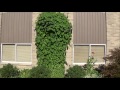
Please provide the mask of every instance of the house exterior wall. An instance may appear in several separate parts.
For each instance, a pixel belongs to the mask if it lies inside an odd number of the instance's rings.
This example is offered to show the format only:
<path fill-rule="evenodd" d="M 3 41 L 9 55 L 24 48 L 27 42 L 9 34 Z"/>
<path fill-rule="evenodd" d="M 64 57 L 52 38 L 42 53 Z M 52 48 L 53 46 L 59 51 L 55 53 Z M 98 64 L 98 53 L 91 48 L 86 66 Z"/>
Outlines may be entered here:
<path fill-rule="evenodd" d="M 107 53 L 106 51 L 106 55 L 110 54 L 109 50 L 110 51 L 112 49 L 120 47 L 120 12 L 106 12 L 106 24 L 105 22 L 107 30 L 106 32 L 107 34 L 106 40 L 107 39 L 106 47 Z M 71 42 L 72 43 L 72 47 L 70 47 L 68 51 L 70 52 L 68 53 L 67 51 L 67 55 L 71 54 L 69 55 L 71 55 L 71 59 L 70 56 L 68 56 L 66 57 L 66 61 L 70 63 L 67 64 L 72 65 L 73 65 L 73 61 L 72 63 L 73 59 L 73 50 L 72 52 L 73 44 L 73 38 Z M 73 24 L 73 19 L 71 21 Z M 73 13 L 72 14 L 73 16 Z"/>
<path fill-rule="evenodd" d="M 107 32 L 106 30 L 107 35 L 106 39 L 107 37 L 106 50 L 107 50 L 106 55 L 110 54 L 110 52 L 108 52 L 112 49 L 120 47 L 120 12 L 106 12 L 106 24 L 105 22 L 107 30 Z M 72 37 L 71 43 L 68 50 L 67 51 L 66 56 L 66 60 L 68 63 L 68 65 L 72 66 L 73 64 L 73 39 Z M 69 17 L 68 17 L 72 24 L 73 26 L 73 13 L 68 13 L 69 15 Z M 68 67 L 69 66 L 65 67 L 68 68 Z M 73 36 L 73 33 L 72 34 Z"/>
<path fill-rule="evenodd" d="M 22 12 L 24 13 L 18 12 L 19 13 L 13 12 L 8 12 L 10 13 L 5 12 L 1 12 L 0 15 L 0 34 L 2 33 L 2 35 L 0 35 L 0 44 L 1 46 L 1 43 L 32 43 L 32 12 Z M 22 68 L 31 68 L 31 65 L 22 64 L 18 63 L 20 64 L 13 64 L 16 66 Z M 5 64 L 7 63 L 1 62 L 0 67 L 1 67 Z M 1 26 L 2 23 L 2 28 Z M 1 50 L 0 53 L 1 55 Z M 22 38 L 21 36 L 22 34 Z M 8 51 L 7 53 L 9 53 Z M 24 53 L 23 55 L 25 55 Z"/>
<path fill-rule="evenodd" d="M 119 47 L 120 45 L 120 12 L 106 12 L 106 16 L 107 30 L 107 54 L 109 54 L 109 50 L 115 48 L 115 47 Z M 32 64 L 30 65 L 15 65 L 18 67 L 22 69 L 25 68 L 31 68 L 37 65 L 37 56 L 36 52 L 35 39 L 36 35 L 35 28 L 35 23 L 37 19 L 38 15 L 42 12 L 33 12 L 32 15 Z M 66 60 L 68 65 L 65 65 L 66 69 L 70 66 L 74 65 L 73 64 L 73 38 L 72 39 L 69 46 L 68 50 L 66 50 Z M 72 24 L 73 26 L 73 12 L 63 12 L 61 13 L 65 13 L 66 16 L 68 16 L 68 18 Z M 0 15 L 0 20 L 1 18 L 1 13 Z M 73 33 L 72 32 L 72 37 L 73 37 Z M 1 24 L 0 22 L 0 26 L 1 28 Z M 2 65 L 1 63 L 0 68 Z"/>

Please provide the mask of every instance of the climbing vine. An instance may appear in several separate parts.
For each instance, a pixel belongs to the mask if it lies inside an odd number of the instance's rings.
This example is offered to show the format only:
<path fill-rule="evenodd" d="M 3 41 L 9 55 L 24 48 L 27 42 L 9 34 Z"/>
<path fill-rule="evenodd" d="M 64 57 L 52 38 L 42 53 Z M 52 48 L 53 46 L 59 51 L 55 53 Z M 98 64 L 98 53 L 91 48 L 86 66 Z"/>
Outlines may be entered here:
<path fill-rule="evenodd" d="M 36 24 L 36 43 L 37 51 L 38 65 L 44 65 L 51 70 L 51 77 L 56 78 L 60 78 L 64 77 L 64 73 L 65 67 L 64 67 L 66 55 L 66 50 L 71 40 L 72 32 L 72 26 L 68 19 L 63 13 L 57 12 L 44 12 L 38 16 Z"/>

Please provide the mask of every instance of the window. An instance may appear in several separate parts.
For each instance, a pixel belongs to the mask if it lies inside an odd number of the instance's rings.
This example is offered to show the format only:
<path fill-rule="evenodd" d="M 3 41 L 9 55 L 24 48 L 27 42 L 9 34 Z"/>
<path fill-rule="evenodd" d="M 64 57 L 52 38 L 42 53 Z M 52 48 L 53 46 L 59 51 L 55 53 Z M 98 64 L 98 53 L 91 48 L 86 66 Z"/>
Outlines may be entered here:
<path fill-rule="evenodd" d="M 73 49 L 74 53 L 73 56 L 74 54 L 73 58 L 74 57 L 73 63 L 76 64 L 85 64 L 87 61 L 89 57 L 89 56 L 93 55 L 91 56 L 94 56 L 94 59 L 97 60 L 96 64 L 104 64 L 105 62 L 103 59 L 104 55 L 105 57 L 106 51 L 106 45 L 104 44 L 91 44 L 87 45 L 74 45 L 74 51 Z"/>
<path fill-rule="evenodd" d="M 31 60 L 31 46 L 25 45 L 17 45 L 16 51 L 17 57 L 16 61 L 19 62 L 30 62 Z"/>
<path fill-rule="evenodd" d="M 88 60 L 89 52 L 89 46 L 74 46 L 74 54 L 75 58 L 74 56 L 74 62 L 77 63 L 82 63 L 86 62 L 87 58 Z"/>
<path fill-rule="evenodd" d="M 7 62 L 11 63 L 9 62 L 13 63 L 11 62 L 16 63 L 23 63 L 27 62 L 25 63 L 31 62 L 32 58 L 31 59 L 32 54 L 31 56 L 32 52 L 32 49 L 31 44 L 1 44 L 2 48 L 1 51 L 1 55 L 2 57 L 1 58 L 2 62 Z"/>
<path fill-rule="evenodd" d="M 10 63 L 14 63 L 18 64 L 21 63 L 21 65 L 31 65 L 32 63 L 32 12 L 6 12 L 8 13 L 3 13 L 1 17 L 1 42 L 0 40 L 1 46 L 0 51 L 1 51 L 0 55 L 1 63 L 6 63 L 4 64 Z"/>
<path fill-rule="evenodd" d="M 3 61 L 9 61 L 7 60 L 11 61 L 15 61 L 15 45 L 10 44 L 12 45 L 6 45 L 6 44 L 2 46 L 2 52 L 3 50 L 2 55 L 3 55 L 2 58 Z"/>
<path fill-rule="evenodd" d="M 96 62 L 104 62 L 103 58 L 105 55 L 105 46 L 101 45 L 102 46 L 98 45 L 91 45 L 91 52 L 94 52 L 94 56 L 93 54 L 94 58 L 98 61 Z M 91 53 L 91 55 L 92 55 L 92 54 Z"/>
<path fill-rule="evenodd" d="M 93 54 L 95 59 L 97 60 L 96 64 L 103 64 L 106 62 L 103 59 L 103 58 L 106 54 L 106 50 L 107 36 L 107 31 L 106 16 L 105 12 L 75 12 L 74 14 L 73 21 L 74 19 L 73 28 L 73 46 L 74 44 L 73 53 L 73 64 L 86 64 L 88 58 Z"/>

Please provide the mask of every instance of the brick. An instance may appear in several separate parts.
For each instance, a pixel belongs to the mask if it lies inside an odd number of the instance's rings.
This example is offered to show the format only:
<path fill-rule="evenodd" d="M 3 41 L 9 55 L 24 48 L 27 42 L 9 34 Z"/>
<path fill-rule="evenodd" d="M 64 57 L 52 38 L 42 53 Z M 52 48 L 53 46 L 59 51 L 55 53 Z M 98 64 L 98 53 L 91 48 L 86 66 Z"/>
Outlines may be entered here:
<path fill-rule="evenodd" d="M 106 16 L 107 14 L 107 53 L 111 53 L 108 51 L 111 49 L 113 49 L 120 46 L 120 12 L 107 12 Z"/>

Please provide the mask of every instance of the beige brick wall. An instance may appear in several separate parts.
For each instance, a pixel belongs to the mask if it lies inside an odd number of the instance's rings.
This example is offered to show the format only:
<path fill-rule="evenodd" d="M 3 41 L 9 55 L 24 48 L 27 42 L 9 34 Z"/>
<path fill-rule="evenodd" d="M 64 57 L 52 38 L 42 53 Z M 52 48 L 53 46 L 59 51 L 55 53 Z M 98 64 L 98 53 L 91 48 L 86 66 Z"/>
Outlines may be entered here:
<path fill-rule="evenodd" d="M 35 29 L 35 25 L 37 18 L 40 13 L 41 12 L 33 12 L 32 17 L 32 66 L 36 66 L 37 64 L 37 56 L 35 42 L 36 34 Z"/>
<path fill-rule="evenodd" d="M 72 35 L 72 39 L 69 46 L 68 45 L 68 50 L 66 50 L 66 61 L 68 65 L 65 65 L 65 68 L 68 69 L 70 65 L 71 66 L 73 63 L 73 33 Z M 72 25 L 73 27 L 73 12 L 68 12 L 64 13 L 68 16 L 68 18 Z"/>
<path fill-rule="evenodd" d="M 119 47 L 120 45 L 120 12 L 108 12 L 106 13 L 107 21 L 107 54 L 111 53 L 109 51 L 110 49 L 114 49 L 115 47 Z"/>

